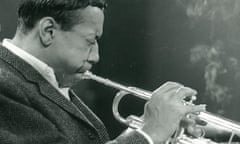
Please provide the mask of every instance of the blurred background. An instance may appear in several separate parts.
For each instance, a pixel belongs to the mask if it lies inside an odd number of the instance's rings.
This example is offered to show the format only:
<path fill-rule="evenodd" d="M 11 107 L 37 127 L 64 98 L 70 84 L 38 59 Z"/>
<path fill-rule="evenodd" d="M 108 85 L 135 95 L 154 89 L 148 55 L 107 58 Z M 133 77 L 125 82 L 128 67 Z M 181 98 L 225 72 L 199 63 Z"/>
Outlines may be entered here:
<path fill-rule="evenodd" d="M 153 90 L 162 84 L 167 81 L 176 81 L 198 90 L 198 99 L 195 103 L 203 103 L 207 104 L 207 110 L 211 112 L 228 118 L 236 121 L 240 121 L 240 115 L 238 111 L 240 107 L 240 27 L 240 0 L 197 0 L 193 1 L 185 0 L 109 0 L 108 8 L 106 11 L 104 34 L 100 42 L 100 62 L 96 65 L 92 71 L 99 75 L 121 83 L 127 85 L 135 86 L 149 90 Z M 113 97 L 117 91 L 94 82 L 88 81 L 84 81 L 73 88 L 80 96 L 104 122 L 112 138 L 116 137 L 126 127 L 117 122 L 113 117 L 111 110 Z M 20 0 L 0 0 L 0 39 L 7 38 L 11 38 L 14 34 L 16 27 L 16 16 L 17 6 Z M 143 110 L 144 101 L 132 97 L 123 100 L 119 111 L 125 116 L 133 113 L 137 115 L 141 115 Z"/>

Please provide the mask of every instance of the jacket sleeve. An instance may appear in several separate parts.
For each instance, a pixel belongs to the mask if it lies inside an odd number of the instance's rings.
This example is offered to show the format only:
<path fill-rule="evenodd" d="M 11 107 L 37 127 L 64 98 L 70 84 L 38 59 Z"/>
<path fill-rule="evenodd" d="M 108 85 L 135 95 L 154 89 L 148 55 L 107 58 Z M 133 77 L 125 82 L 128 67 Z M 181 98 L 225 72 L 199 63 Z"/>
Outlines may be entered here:
<path fill-rule="evenodd" d="M 59 144 L 69 144 L 66 137 L 64 137 L 51 122 L 42 115 L 42 114 L 30 107 L 24 99 L 19 99 L 15 97 L 17 99 L 13 99 L 12 94 L 8 95 L 7 92 L 3 92 L 3 94 L 0 90 L 0 143 L 3 144 Z"/>
<path fill-rule="evenodd" d="M 105 144 L 150 144 L 148 140 L 140 133 L 135 130 L 129 129 L 128 129 L 125 131 L 119 136 L 114 140 L 107 143 Z"/>

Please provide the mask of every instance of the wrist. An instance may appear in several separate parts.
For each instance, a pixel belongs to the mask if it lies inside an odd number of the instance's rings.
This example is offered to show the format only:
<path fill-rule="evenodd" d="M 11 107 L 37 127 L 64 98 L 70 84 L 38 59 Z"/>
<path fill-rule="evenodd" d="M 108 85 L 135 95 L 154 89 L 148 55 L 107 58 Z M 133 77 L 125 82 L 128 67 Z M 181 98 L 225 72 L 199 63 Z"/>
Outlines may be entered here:
<path fill-rule="evenodd" d="M 149 127 L 145 126 L 144 125 L 141 129 L 141 131 L 142 131 L 148 135 L 150 137 L 154 144 L 160 144 L 164 142 L 168 139 L 168 136 L 165 136 L 164 133 L 159 132 Z"/>
<path fill-rule="evenodd" d="M 144 136 L 145 140 L 146 138 L 149 144 L 154 144 L 154 143 L 151 137 L 141 129 L 136 129 L 136 133 L 137 132 Z"/>

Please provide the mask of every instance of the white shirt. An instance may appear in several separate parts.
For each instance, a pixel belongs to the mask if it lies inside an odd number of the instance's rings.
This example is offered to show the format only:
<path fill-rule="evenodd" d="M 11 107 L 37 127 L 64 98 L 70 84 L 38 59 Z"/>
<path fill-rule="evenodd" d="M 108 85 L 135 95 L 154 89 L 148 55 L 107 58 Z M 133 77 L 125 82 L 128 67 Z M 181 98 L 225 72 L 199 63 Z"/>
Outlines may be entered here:
<path fill-rule="evenodd" d="M 39 72 L 46 80 L 60 92 L 66 99 L 70 100 L 69 93 L 68 95 L 69 88 L 59 88 L 53 68 L 52 68 L 42 61 L 32 55 L 28 53 L 22 49 L 13 44 L 10 39 L 4 39 L 2 45 L 13 53 L 18 56 L 22 59 L 29 64 Z"/>
<path fill-rule="evenodd" d="M 52 85 L 67 99 L 70 100 L 69 93 L 68 95 L 69 88 L 59 88 L 59 86 L 54 72 L 53 68 L 52 68 L 42 61 L 32 55 L 28 53 L 22 49 L 13 44 L 10 39 L 4 39 L 2 45 L 13 53 L 18 56 L 33 67 L 34 68 Z M 138 129 L 135 131 L 139 133 L 142 135 L 148 140 L 149 144 L 153 144 L 153 142 L 150 136 L 140 129 Z M 131 128 L 127 129 L 130 130 L 130 129 Z"/>

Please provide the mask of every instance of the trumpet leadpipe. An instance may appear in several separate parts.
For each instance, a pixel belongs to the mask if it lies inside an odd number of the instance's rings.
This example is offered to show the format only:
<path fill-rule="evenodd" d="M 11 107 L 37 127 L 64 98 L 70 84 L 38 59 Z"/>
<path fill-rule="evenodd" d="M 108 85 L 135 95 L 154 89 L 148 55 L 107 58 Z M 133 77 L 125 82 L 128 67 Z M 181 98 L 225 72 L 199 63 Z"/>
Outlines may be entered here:
<path fill-rule="evenodd" d="M 83 74 L 83 76 L 84 74 L 83 79 L 91 79 L 103 84 L 107 86 L 115 88 L 119 90 L 125 91 L 129 93 L 137 96 L 143 99 L 148 101 L 149 100 L 151 99 L 152 93 L 149 91 L 143 90 L 136 88 L 131 87 L 131 88 L 118 83 L 112 81 L 108 79 L 100 77 L 96 75 L 95 75 L 89 71 L 87 71 Z"/>

